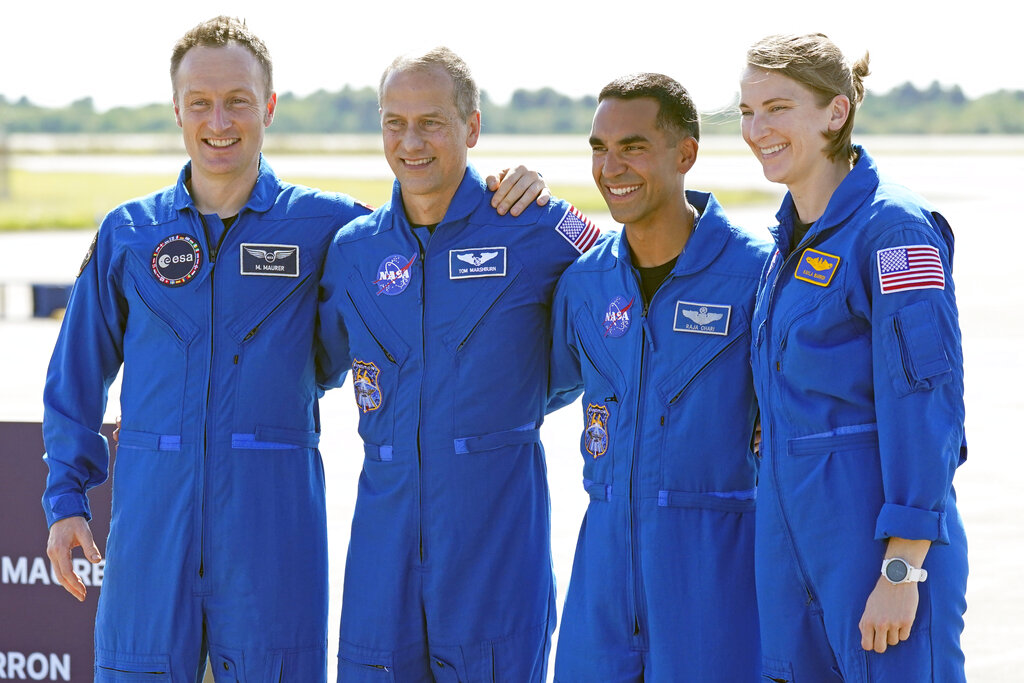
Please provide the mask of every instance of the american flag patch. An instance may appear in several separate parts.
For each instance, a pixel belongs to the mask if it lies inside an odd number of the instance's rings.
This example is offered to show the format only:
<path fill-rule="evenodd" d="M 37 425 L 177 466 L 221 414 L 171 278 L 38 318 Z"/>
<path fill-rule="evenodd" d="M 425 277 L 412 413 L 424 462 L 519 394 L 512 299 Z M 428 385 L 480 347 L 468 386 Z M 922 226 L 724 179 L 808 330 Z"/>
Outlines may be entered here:
<path fill-rule="evenodd" d="M 938 248 L 930 245 L 909 245 L 878 250 L 877 258 L 880 288 L 882 294 L 928 288 L 944 289 L 945 282 L 943 268 Z"/>
<path fill-rule="evenodd" d="M 600 234 L 599 228 L 577 209 L 570 205 L 566 212 L 556 227 L 556 231 L 564 237 L 581 255 L 594 245 Z"/>

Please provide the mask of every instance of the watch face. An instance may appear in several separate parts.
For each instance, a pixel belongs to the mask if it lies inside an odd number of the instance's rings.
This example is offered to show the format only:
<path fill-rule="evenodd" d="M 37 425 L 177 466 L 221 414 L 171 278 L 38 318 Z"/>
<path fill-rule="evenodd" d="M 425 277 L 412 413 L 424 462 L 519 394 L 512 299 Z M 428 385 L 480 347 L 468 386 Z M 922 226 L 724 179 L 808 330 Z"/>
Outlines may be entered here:
<path fill-rule="evenodd" d="M 892 582 L 897 583 L 904 581 L 908 574 L 908 568 L 905 562 L 897 559 L 889 562 L 886 566 L 885 574 L 887 579 Z"/>

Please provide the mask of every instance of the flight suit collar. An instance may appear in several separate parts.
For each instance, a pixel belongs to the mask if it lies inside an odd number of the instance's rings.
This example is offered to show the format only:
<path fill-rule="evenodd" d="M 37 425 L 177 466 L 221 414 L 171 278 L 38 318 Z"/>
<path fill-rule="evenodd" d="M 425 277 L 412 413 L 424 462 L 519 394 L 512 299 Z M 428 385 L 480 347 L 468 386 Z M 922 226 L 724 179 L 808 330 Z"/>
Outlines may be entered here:
<path fill-rule="evenodd" d="M 688 275 L 701 271 L 711 265 L 727 243 L 728 237 L 727 230 L 720 227 L 728 225 L 728 220 L 721 206 L 711 193 L 687 190 L 686 195 L 688 202 L 700 212 L 700 217 L 672 271 L 671 276 Z M 612 254 L 625 266 L 634 267 L 623 227 L 613 239 Z"/>
<path fill-rule="evenodd" d="M 463 178 L 451 201 L 443 218 L 438 225 L 439 229 L 447 224 L 465 219 L 473 213 L 486 195 L 486 185 L 483 179 L 472 165 L 467 165 Z M 381 230 L 396 228 L 412 231 L 406 215 L 401 195 L 401 186 L 397 178 L 393 184 L 391 203 L 390 222 L 381 226 Z"/>
<path fill-rule="evenodd" d="M 859 207 L 873 195 L 879 184 L 879 176 L 875 162 L 861 145 L 853 145 L 857 158 L 853 167 L 837 188 L 830 199 L 823 214 L 810 228 L 804 238 L 803 243 L 810 243 L 816 240 L 819 235 L 844 223 L 856 212 Z M 791 195 L 788 191 L 776 216 L 778 224 L 769 229 L 784 256 L 789 253 L 794 226 L 795 206 Z"/>
<path fill-rule="evenodd" d="M 280 191 L 280 182 L 273 170 L 261 154 L 259 162 L 259 173 L 255 184 L 247 202 L 239 213 L 247 209 L 257 212 L 265 212 L 271 209 Z M 171 207 L 175 212 L 187 209 L 195 209 L 195 205 L 186 185 L 191 176 L 191 160 L 184 165 L 179 174 L 174 193 Z"/>

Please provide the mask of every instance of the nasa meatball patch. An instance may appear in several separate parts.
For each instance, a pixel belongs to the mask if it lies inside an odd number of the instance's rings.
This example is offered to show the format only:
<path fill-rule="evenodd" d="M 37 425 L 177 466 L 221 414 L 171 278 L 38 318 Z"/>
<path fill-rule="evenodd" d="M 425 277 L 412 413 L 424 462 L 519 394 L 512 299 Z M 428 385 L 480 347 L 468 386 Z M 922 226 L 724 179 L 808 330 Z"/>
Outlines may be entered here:
<path fill-rule="evenodd" d="M 262 244 L 242 243 L 240 247 L 240 275 L 261 276 L 298 277 L 299 273 L 299 262 L 300 250 L 298 245 Z"/>
<path fill-rule="evenodd" d="M 384 259 L 377 268 L 377 277 L 372 283 L 378 287 L 376 295 L 395 296 L 405 291 L 411 280 L 411 274 L 410 269 L 418 256 L 414 253 L 407 258 L 400 254 L 393 254 Z"/>
<path fill-rule="evenodd" d="M 198 273 L 202 262 L 202 253 L 198 243 L 191 236 L 183 234 L 177 234 L 166 237 L 154 249 L 151 261 L 151 268 L 154 275 L 161 284 L 170 287 L 176 287 L 186 284 Z"/>
<path fill-rule="evenodd" d="M 631 321 L 632 314 L 631 310 L 636 298 L 632 298 L 627 301 L 624 296 L 619 295 L 613 298 L 606 309 L 603 320 L 604 336 L 616 338 L 622 337 L 628 331 Z"/>

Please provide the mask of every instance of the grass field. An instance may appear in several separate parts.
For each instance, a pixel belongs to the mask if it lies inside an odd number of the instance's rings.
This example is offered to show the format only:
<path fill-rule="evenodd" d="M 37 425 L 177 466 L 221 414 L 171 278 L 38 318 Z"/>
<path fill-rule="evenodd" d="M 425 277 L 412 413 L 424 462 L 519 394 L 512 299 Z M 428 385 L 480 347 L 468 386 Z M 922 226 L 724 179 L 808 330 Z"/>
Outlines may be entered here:
<path fill-rule="evenodd" d="M 86 229 L 95 228 L 109 210 L 128 199 L 151 193 L 174 180 L 163 174 L 99 174 L 72 172 L 41 172 L 13 169 L 10 173 L 10 197 L 0 200 L 0 231 L 81 228 Z M 379 206 L 390 199 L 392 182 L 382 180 L 363 181 L 350 179 L 288 177 L 288 181 L 331 191 L 344 192 L 374 206 Z M 606 211 L 605 203 L 594 185 L 564 185 L 554 184 L 551 189 L 555 195 L 567 199 L 585 213 L 598 214 Z M 771 202 L 773 196 L 757 191 L 715 190 L 718 200 L 727 207 Z"/>

